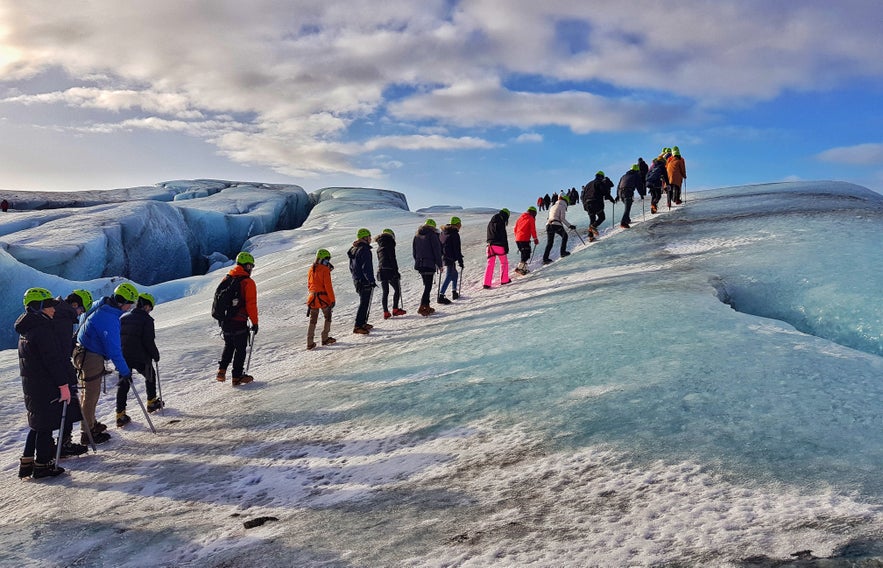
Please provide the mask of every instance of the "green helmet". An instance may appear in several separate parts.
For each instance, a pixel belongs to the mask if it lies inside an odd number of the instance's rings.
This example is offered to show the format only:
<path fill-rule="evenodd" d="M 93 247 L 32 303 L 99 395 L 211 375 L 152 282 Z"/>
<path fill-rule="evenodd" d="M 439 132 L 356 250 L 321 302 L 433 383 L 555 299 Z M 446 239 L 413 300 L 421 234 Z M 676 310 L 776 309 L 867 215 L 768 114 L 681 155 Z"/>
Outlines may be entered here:
<path fill-rule="evenodd" d="M 563 193 L 559 196 L 559 200 L 563 200 L 565 203 L 569 205 L 570 204 L 568 195 L 564 193 Z"/>
<path fill-rule="evenodd" d="M 382 233 L 391 235 L 391 236 L 395 237 L 395 234 L 393 230 L 389 228 L 384 228 L 382 231 Z"/>
<path fill-rule="evenodd" d="M 93 298 L 91 294 L 88 290 L 80 289 L 76 289 L 78 290 L 73 290 L 72 294 L 74 294 L 81 299 L 81 305 L 84 311 L 89 311 L 93 303 Z"/>
<path fill-rule="evenodd" d="M 458 217 L 457 216 L 453 216 L 450 221 L 450 225 L 461 225 L 461 219 Z"/>
<path fill-rule="evenodd" d="M 437 227 L 436 221 L 433 219 L 430 218 L 425 220 L 425 225 L 433 227 Z"/>
<path fill-rule="evenodd" d="M 23 300 L 24 307 L 26 307 L 33 302 L 42 302 L 53 299 L 52 293 L 48 290 L 44 288 L 30 288 L 24 293 Z"/>
<path fill-rule="evenodd" d="M 673 155 L 676 156 L 680 157 L 681 156 L 680 151 L 676 146 L 673 150 Z"/>
<path fill-rule="evenodd" d="M 138 300 L 139 305 L 143 305 L 145 303 L 149 303 L 154 308 L 156 304 L 154 296 L 147 292 L 143 292 L 138 295 L 139 301 Z"/>
<path fill-rule="evenodd" d="M 501 211 L 506 217 L 509 217 L 511 212 L 510 211 L 508 208 L 502 208 Z"/>
<path fill-rule="evenodd" d="M 316 258 L 319 259 L 330 259 L 331 257 L 331 252 L 326 249 L 322 248 L 317 251 Z"/>
<path fill-rule="evenodd" d="M 114 288 L 114 295 L 122 297 L 127 303 L 136 303 L 139 296 L 137 289 L 132 283 L 123 283 Z"/>
<path fill-rule="evenodd" d="M 361 239 L 366 238 L 371 236 L 371 235 L 370 231 L 366 228 L 359 228 L 357 232 L 357 239 Z"/>
<path fill-rule="evenodd" d="M 537 212 L 537 208 L 534 206 L 529 206 L 527 210 L 528 212 L 532 212 L 536 213 Z"/>
<path fill-rule="evenodd" d="M 598 177 L 605 177 L 605 173 L 603 171 L 599 170 L 595 175 Z"/>
<path fill-rule="evenodd" d="M 633 164 L 631 168 L 632 171 L 639 171 L 639 167 L 638 164 Z"/>
<path fill-rule="evenodd" d="M 244 265 L 249 264 L 255 265 L 255 260 L 252 254 L 243 250 L 242 252 L 238 253 L 235 260 L 236 264 Z"/>

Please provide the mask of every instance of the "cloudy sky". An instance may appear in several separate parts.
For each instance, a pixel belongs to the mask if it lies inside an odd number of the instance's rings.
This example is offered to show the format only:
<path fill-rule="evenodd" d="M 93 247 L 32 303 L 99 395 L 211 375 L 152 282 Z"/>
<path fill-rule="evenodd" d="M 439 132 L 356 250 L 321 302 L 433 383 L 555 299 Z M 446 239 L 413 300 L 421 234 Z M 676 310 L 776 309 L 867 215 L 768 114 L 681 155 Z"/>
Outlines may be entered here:
<path fill-rule="evenodd" d="M 664 146 L 679 145 L 688 163 L 688 190 L 782 180 L 839 179 L 883 191 L 883 21 L 878 0 L 718 1 L 428 0 L 213 0 L 130 2 L 0 0 L 0 189 L 107 189 L 198 177 L 299 184 L 309 191 L 334 184 L 378 187 L 405 191 L 413 207 L 447 203 L 522 208 L 539 194 L 585 183 L 599 168 L 616 180 L 640 155 L 649 161 Z"/>

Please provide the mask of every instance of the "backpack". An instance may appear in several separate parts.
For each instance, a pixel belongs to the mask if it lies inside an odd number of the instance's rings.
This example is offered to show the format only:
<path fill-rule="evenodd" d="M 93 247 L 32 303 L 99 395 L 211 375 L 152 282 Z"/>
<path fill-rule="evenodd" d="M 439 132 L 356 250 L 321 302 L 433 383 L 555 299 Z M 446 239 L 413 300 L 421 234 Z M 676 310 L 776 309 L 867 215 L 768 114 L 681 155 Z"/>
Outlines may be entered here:
<path fill-rule="evenodd" d="M 245 277 L 232 277 L 228 275 L 221 281 L 216 289 L 213 300 L 211 311 L 211 315 L 220 325 L 232 318 L 238 313 L 240 305 L 241 291 L 241 280 Z"/>

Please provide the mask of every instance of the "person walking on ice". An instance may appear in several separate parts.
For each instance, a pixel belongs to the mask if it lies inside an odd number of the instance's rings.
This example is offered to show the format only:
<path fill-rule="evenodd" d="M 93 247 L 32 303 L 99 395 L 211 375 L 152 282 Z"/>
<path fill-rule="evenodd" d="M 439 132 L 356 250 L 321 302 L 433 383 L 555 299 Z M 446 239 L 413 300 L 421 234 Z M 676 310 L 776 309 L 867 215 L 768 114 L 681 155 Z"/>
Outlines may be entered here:
<path fill-rule="evenodd" d="M 442 246 L 442 253 L 445 270 L 445 278 L 442 284 L 437 300 L 439 304 L 449 304 L 452 302 L 445 296 L 448 285 L 452 285 L 452 298 L 455 300 L 459 299 L 458 285 L 459 275 L 456 267 L 457 263 L 462 270 L 463 266 L 463 258 L 459 231 L 462 225 L 459 217 L 453 216 L 449 224 L 443 227 L 440 239 Z"/>
<path fill-rule="evenodd" d="M 123 354 L 130 369 L 137 371 L 145 378 L 147 401 L 146 410 L 153 413 L 165 405 L 157 396 L 157 380 L 153 362 L 160 360 L 160 354 L 155 341 L 155 327 L 154 320 L 150 313 L 155 305 L 155 298 L 150 293 L 140 293 L 135 308 L 121 316 L 121 339 Z M 132 421 L 126 413 L 127 399 L 131 384 L 130 381 L 119 381 L 116 399 L 116 426 L 121 427 Z"/>
<path fill-rule="evenodd" d="M 584 186 L 582 194 L 583 206 L 589 217 L 590 223 L 588 232 L 589 242 L 593 242 L 599 235 L 598 227 L 605 221 L 606 217 L 604 209 L 604 199 L 614 203 L 615 201 L 611 194 L 613 183 L 609 178 L 605 176 L 604 172 L 599 170 L 596 174 L 594 179 Z"/>
<path fill-rule="evenodd" d="M 634 197 L 634 191 L 638 192 L 643 201 L 646 189 L 641 185 L 641 176 L 638 165 L 634 164 L 629 171 L 624 174 L 619 181 L 617 195 L 619 200 L 623 202 L 624 206 L 624 210 L 619 227 L 626 229 L 630 228 L 631 223 L 630 212 Z"/>
<path fill-rule="evenodd" d="M 574 230 L 576 226 L 570 223 L 566 218 L 568 199 L 566 195 L 562 195 L 551 208 L 549 214 L 549 218 L 546 225 L 547 237 L 547 242 L 544 253 L 543 260 L 543 264 L 546 265 L 553 262 L 550 256 L 553 247 L 556 234 L 561 236 L 560 257 L 563 258 L 570 255 L 567 250 L 568 235 L 564 227 Z"/>
<path fill-rule="evenodd" d="M 442 271 L 443 261 L 440 238 L 436 223 L 433 219 L 426 219 L 425 223 L 418 229 L 412 242 L 412 253 L 414 261 L 414 268 L 421 276 L 423 287 L 418 313 L 425 317 L 435 313 L 435 309 L 430 306 L 431 292 L 435 274 Z"/>
<path fill-rule="evenodd" d="M 487 264 L 483 288 L 488 289 L 492 288 L 493 276 L 497 257 L 499 258 L 501 267 L 500 284 L 505 285 L 510 283 L 508 258 L 507 256 L 509 251 L 508 234 L 506 227 L 511 213 L 507 208 L 503 208 L 490 219 L 487 228 Z"/>
<path fill-rule="evenodd" d="M 324 325 L 321 335 L 321 344 L 325 346 L 334 344 L 337 340 L 330 336 L 330 330 L 332 318 L 332 311 L 336 302 L 331 279 L 331 272 L 334 268 L 330 261 L 332 254 L 325 248 L 317 250 L 316 258 L 308 271 L 308 289 L 309 293 L 307 301 L 309 320 L 307 335 L 307 350 L 313 350 L 316 346 L 314 339 L 320 309 L 324 317 Z"/>
<path fill-rule="evenodd" d="M 520 261 L 515 269 L 516 273 L 524 275 L 530 272 L 527 265 L 529 260 L 532 255 L 531 242 L 532 239 L 535 246 L 539 244 L 536 228 L 535 218 L 537 214 L 537 208 L 532 206 L 517 219 L 514 229 L 515 241 L 520 254 Z"/>
<path fill-rule="evenodd" d="M 380 281 L 382 294 L 381 298 L 384 320 L 392 317 L 405 315 L 407 311 L 403 309 L 401 293 L 401 276 L 397 262 L 395 233 L 391 228 L 385 228 L 375 239 L 377 249 L 376 253 L 378 265 L 376 278 Z M 392 304 L 392 310 L 389 309 L 389 301 L 390 287 L 393 291 Z"/>
<path fill-rule="evenodd" d="M 236 387 L 253 382 L 254 378 L 250 375 L 246 374 L 244 370 L 249 341 L 249 333 L 256 335 L 258 331 L 258 312 L 256 284 L 251 277 L 255 264 L 255 259 L 251 253 L 243 251 L 237 255 L 235 265 L 225 277 L 220 286 L 232 286 L 233 297 L 232 314 L 220 322 L 224 344 L 224 348 L 219 362 L 216 380 L 223 383 L 226 379 L 226 371 L 232 360 L 232 386 Z M 252 328 L 247 327 L 250 319 Z"/>
<path fill-rule="evenodd" d="M 374 274 L 370 243 L 371 239 L 371 232 L 366 228 L 362 228 L 357 231 L 357 238 L 353 243 L 347 254 L 349 259 L 349 267 L 359 300 L 353 332 L 355 334 L 367 335 L 374 326 L 368 323 L 368 319 L 373 290 L 377 286 Z"/>

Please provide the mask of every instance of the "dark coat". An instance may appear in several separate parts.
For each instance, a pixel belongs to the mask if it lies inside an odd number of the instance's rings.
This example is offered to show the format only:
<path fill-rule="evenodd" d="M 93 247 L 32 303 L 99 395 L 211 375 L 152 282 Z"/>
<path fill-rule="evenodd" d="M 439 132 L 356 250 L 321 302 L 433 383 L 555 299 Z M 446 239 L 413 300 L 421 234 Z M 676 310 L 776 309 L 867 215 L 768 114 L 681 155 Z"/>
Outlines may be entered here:
<path fill-rule="evenodd" d="M 371 252 L 372 248 L 368 243 L 362 240 L 357 240 L 349 250 L 347 254 L 349 259 L 349 266 L 354 282 L 366 284 L 372 284 L 376 282 L 373 270 L 373 264 Z"/>
<path fill-rule="evenodd" d="M 643 159 L 639 157 L 637 164 L 639 167 L 639 171 L 641 175 L 641 179 L 640 186 L 643 189 L 646 185 L 646 179 L 649 169 L 648 165 Z"/>
<path fill-rule="evenodd" d="M 442 254 L 445 265 L 451 265 L 457 262 L 462 263 L 463 257 L 461 247 L 461 240 L 458 227 L 450 225 L 445 225 L 442 232 L 444 239 L 442 246 Z"/>
<path fill-rule="evenodd" d="M 649 189 L 661 189 L 664 185 L 668 185 L 668 178 L 665 160 L 656 157 L 653 161 L 646 178 L 646 187 Z"/>
<path fill-rule="evenodd" d="M 144 374 L 145 369 L 152 365 L 152 361 L 159 361 L 160 355 L 155 342 L 155 326 L 153 317 L 142 309 L 136 309 L 122 315 L 120 319 L 121 327 L 121 340 L 124 357 L 130 367 L 138 370 Z"/>
<path fill-rule="evenodd" d="M 603 206 L 604 199 L 614 202 L 611 192 L 614 184 L 607 176 L 597 176 L 585 186 L 582 193 L 583 207 L 587 210 L 590 205 L 595 206 Z"/>
<path fill-rule="evenodd" d="M 487 241 L 488 245 L 494 245 L 503 247 L 505 253 L 509 253 L 508 232 L 506 227 L 509 217 L 509 215 L 503 211 L 501 211 L 492 217 L 487 227 Z"/>
<path fill-rule="evenodd" d="M 633 199 L 634 197 L 634 191 L 638 191 L 642 198 L 644 197 L 646 190 L 641 184 L 641 175 L 639 171 L 633 170 L 629 170 L 621 177 L 618 187 L 618 198 L 623 201 Z"/>
<path fill-rule="evenodd" d="M 77 341 L 74 334 L 79 319 L 76 309 L 69 304 L 60 297 L 57 297 L 58 302 L 54 316 L 51 321 L 56 340 L 62 352 L 62 356 L 66 361 L 67 379 L 71 391 L 72 397 L 67 413 L 67 421 L 71 423 L 82 420 L 82 414 L 77 393 L 78 383 L 76 370 L 70 359 Z"/>
<path fill-rule="evenodd" d="M 50 431 L 60 426 L 63 404 L 57 401 L 60 395 L 59 386 L 67 384 L 69 360 L 64 357 L 64 350 L 59 343 L 50 317 L 40 312 L 29 311 L 19 316 L 14 325 L 14 329 L 19 335 L 18 349 L 20 372 L 29 427 L 39 431 Z"/>
<path fill-rule="evenodd" d="M 414 269 L 421 273 L 433 273 L 442 267 L 442 256 L 441 245 L 438 231 L 433 227 L 426 225 L 422 225 L 418 230 L 412 242 L 412 252 L 415 264 Z"/>
<path fill-rule="evenodd" d="M 391 235 L 387 233 L 382 233 L 376 237 L 378 266 L 377 269 L 377 278 L 382 281 L 386 281 L 400 279 L 399 269 L 395 250 L 396 244 L 395 238 Z"/>

